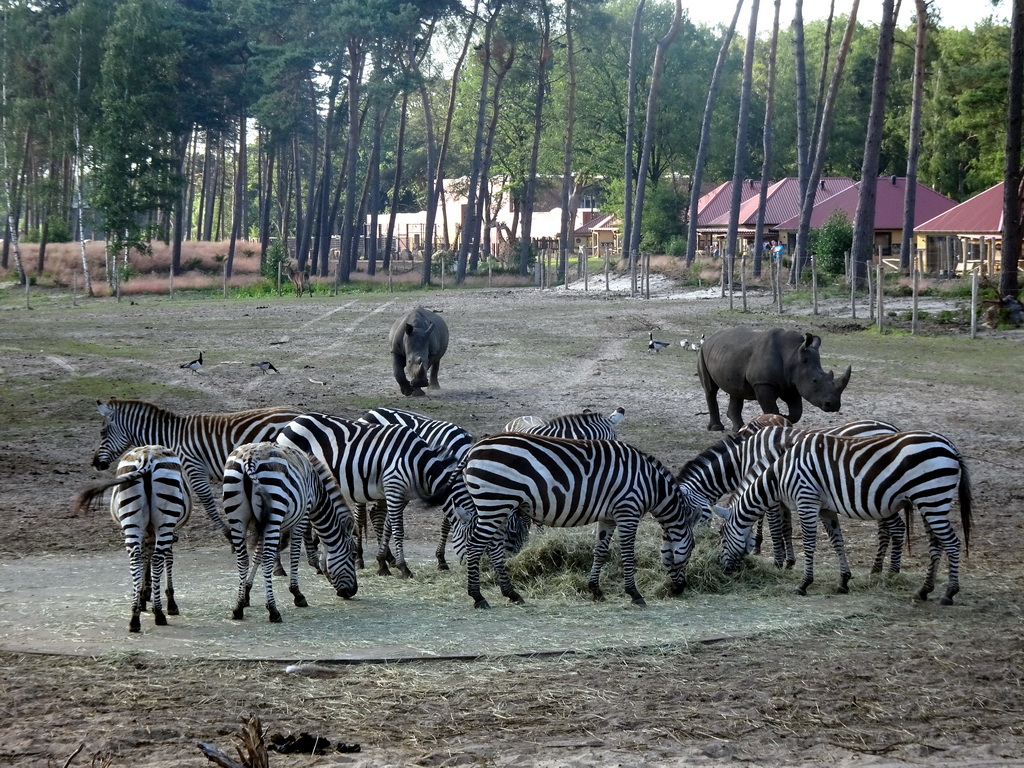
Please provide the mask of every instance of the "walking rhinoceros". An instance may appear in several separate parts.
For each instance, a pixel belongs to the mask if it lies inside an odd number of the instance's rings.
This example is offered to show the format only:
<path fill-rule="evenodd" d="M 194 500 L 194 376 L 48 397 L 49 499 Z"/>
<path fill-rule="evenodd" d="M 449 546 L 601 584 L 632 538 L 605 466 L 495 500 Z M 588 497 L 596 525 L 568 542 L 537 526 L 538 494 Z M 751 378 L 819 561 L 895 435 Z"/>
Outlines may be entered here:
<path fill-rule="evenodd" d="M 838 380 L 831 371 L 827 373 L 822 369 L 819 354 L 821 337 L 777 328 L 759 332 L 745 326 L 718 331 L 707 338 L 698 355 L 698 374 L 705 393 L 709 412 L 708 430 L 723 430 L 717 399 L 718 389 L 724 390 L 730 399 L 727 414 L 736 432 L 744 425 L 741 417 L 744 400 L 756 400 L 764 413 L 780 413 L 777 402 L 780 398 L 787 404 L 789 421 L 796 423 L 802 416 L 802 398 L 827 412 L 840 411 L 842 393 L 849 381 L 851 373 L 850 366 Z"/>
<path fill-rule="evenodd" d="M 436 313 L 423 307 L 417 307 L 395 322 L 389 333 L 389 341 L 393 362 L 394 376 L 405 396 L 424 396 L 423 387 L 438 389 L 438 371 L 440 360 L 447 350 L 449 339 L 449 332 L 445 321 Z"/>

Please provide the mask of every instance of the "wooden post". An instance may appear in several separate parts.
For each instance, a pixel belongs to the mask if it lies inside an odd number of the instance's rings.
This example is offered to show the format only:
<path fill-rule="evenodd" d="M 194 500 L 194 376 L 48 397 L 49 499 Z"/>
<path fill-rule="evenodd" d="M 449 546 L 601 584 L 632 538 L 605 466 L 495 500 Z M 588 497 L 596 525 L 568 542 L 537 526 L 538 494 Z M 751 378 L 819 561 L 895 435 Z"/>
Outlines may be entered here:
<path fill-rule="evenodd" d="M 77 306 L 77 269 L 72 269 L 72 288 L 73 306 Z"/>
<path fill-rule="evenodd" d="M 849 251 L 844 253 L 848 285 L 850 286 L 851 310 L 851 318 L 855 320 L 857 316 L 856 311 L 857 306 L 856 297 L 856 286 L 854 276 L 852 271 L 853 267 L 851 256 Z"/>
<path fill-rule="evenodd" d="M 745 252 L 741 260 L 741 271 L 740 276 L 741 286 L 741 290 L 742 312 L 748 313 L 746 286 L 747 252 Z"/>
<path fill-rule="evenodd" d="M 170 267 L 169 274 L 169 299 L 173 300 L 173 291 L 174 269 L 173 262 Z"/>
<path fill-rule="evenodd" d="M 223 263 L 222 276 L 222 284 L 223 298 L 227 299 L 227 284 L 228 280 L 227 273 L 228 264 L 226 258 Z"/>
<path fill-rule="evenodd" d="M 282 294 L 281 291 L 281 282 L 282 262 L 278 260 L 277 267 L 277 286 L 276 284 L 277 296 L 280 298 Z"/>
<path fill-rule="evenodd" d="M 816 264 L 817 260 L 816 255 L 812 254 L 810 257 L 812 276 L 812 293 L 813 315 L 818 315 L 818 285 Z"/>
<path fill-rule="evenodd" d="M 919 262 L 916 257 L 911 265 L 912 275 L 912 315 L 911 330 L 912 336 L 916 334 L 918 319 L 919 280 Z"/>
<path fill-rule="evenodd" d="M 872 273 L 870 265 L 866 265 L 866 275 L 867 289 L 869 300 L 869 305 L 868 318 L 872 320 L 875 316 L 875 296 L 873 284 Z"/>
<path fill-rule="evenodd" d="M 972 273 L 971 296 L 971 338 L 975 339 L 977 335 L 977 313 L 978 303 L 979 281 L 979 270 L 975 269 Z"/>
<path fill-rule="evenodd" d="M 876 266 L 877 303 L 877 327 L 879 332 L 883 332 L 885 319 L 884 310 L 884 267 L 881 258 Z"/>
<path fill-rule="evenodd" d="M 609 252 L 610 251 L 606 250 L 604 256 L 603 270 L 604 274 L 605 282 L 605 290 L 607 293 L 610 289 L 609 274 Z"/>
<path fill-rule="evenodd" d="M 394 253 L 388 261 L 388 289 L 389 293 L 394 293 L 393 284 L 393 271 Z"/>
<path fill-rule="evenodd" d="M 650 298 L 650 284 L 651 262 L 651 254 L 647 253 L 644 257 L 644 296 L 648 301 Z"/>

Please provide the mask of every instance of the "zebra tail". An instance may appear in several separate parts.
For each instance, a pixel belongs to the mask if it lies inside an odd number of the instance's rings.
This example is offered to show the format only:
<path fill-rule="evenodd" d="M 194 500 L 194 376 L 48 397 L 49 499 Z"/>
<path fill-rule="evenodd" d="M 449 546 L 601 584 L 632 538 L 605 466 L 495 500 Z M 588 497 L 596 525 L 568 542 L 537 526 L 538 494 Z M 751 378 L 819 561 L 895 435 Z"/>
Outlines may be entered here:
<path fill-rule="evenodd" d="M 962 528 L 964 533 L 965 545 L 964 554 L 965 560 L 969 555 L 969 548 L 972 517 L 972 501 L 973 497 L 971 480 L 968 468 L 962 457 L 959 458 L 961 473 L 961 477 L 959 485 L 959 502 Z"/>
<path fill-rule="evenodd" d="M 274 504 L 273 499 L 269 491 L 265 485 L 250 478 L 252 485 L 254 494 L 259 497 L 262 515 L 254 515 L 253 526 L 262 539 L 262 533 Z"/>
<path fill-rule="evenodd" d="M 134 482 L 147 473 L 149 469 L 140 469 L 135 471 L 91 484 L 82 490 L 73 503 L 71 509 L 71 516 L 76 517 L 81 513 L 87 512 L 96 508 L 103 493 L 113 486 L 119 486 L 127 483 Z"/>
<path fill-rule="evenodd" d="M 914 505 L 909 502 L 905 502 L 903 511 L 905 523 L 905 549 L 908 556 L 912 555 L 911 545 L 912 531 L 912 527 L 914 516 Z"/>

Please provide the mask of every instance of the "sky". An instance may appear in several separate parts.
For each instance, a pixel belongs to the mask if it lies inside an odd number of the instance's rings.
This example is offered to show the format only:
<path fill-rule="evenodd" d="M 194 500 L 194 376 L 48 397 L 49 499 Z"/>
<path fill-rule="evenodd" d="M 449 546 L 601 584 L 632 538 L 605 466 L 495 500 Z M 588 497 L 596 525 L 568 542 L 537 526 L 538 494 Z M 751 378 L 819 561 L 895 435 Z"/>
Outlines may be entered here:
<path fill-rule="evenodd" d="M 994 9 L 989 0 L 932 0 L 932 6 L 941 12 L 941 26 L 948 28 L 972 28 L 980 21 L 990 16 L 1005 23 L 1013 0 L 1000 0 Z M 690 17 L 695 23 L 718 24 L 729 24 L 735 9 L 735 3 L 727 0 L 684 0 L 684 8 L 688 8 Z M 817 19 L 827 19 L 831 0 L 803 0 L 803 13 L 805 22 Z M 858 12 L 858 20 L 862 23 L 877 23 L 881 17 L 882 0 L 861 0 Z M 774 0 L 760 0 L 758 29 L 770 30 L 774 9 Z M 910 24 L 914 13 L 915 0 L 903 0 L 898 24 L 901 28 Z M 794 0 L 782 0 L 781 6 L 780 25 L 785 26 L 791 21 L 795 5 Z M 737 28 L 745 32 L 748 25 L 750 0 L 746 0 Z M 852 0 L 835 0 L 836 15 L 846 15 L 852 6 Z"/>

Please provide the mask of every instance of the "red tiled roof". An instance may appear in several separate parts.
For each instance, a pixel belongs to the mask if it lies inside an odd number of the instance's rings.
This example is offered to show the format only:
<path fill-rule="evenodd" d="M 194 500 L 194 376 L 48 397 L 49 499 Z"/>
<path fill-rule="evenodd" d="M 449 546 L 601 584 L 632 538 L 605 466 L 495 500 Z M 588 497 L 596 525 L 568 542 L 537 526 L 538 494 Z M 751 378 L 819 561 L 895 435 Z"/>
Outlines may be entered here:
<path fill-rule="evenodd" d="M 875 220 L 874 230 L 901 230 L 903 225 L 903 208 L 907 178 L 903 177 L 884 177 L 879 179 L 876 190 Z M 854 220 L 858 203 L 860 182 L 817 203 L 812 211 L 810 224 L 811 228 L 820 228 L 836 210 L 844 211 L 850 221 Z M 918 183 L 915 199 L 915 226 L 956 206 L 956 202 L 928 187 Z M 799 212 L 778 225 L 778 229 L 793 231 L 799 227 Z"/>
<path fill-rule="evenodd" d="M 915 226 L 915 231 L 926 233 L 958 233 L 998 234 L 1002 233 L 1004 181 L 958 205 Z"/>
<path fill-rule="evenodd" d="M 698 227 L 706 226 L 715 219 L 728 212 L 731 206 L 732 192 L 732 181 L 727 181 L 712 190 L 701 197 L 698 202 Z M 753 197 L 756 199 L 760 190 L 760 180 L 745 180 L 741 187 L 741 203 Z"/>
<path fill-rule="evenodd" d="M 766 192 L 764 224 L 766 228 L 776 228 L 779 223 L 799 214 L 800 204 L 799 180 L 795 177 L 787 177 L 771 185 Z M 854 185 L 853 180 L 847 177 L 824 177 L 820 181 L 816 199 L 823 200 L 831 198 Z M 759 196 L 755 195 L 742 203 L 739 212 L 739 226 L 756 226 Z M 727 228 L 729 223 L 728 204 L 725 211 L 718 217 L 706 223 L 707 228 Z"/>

